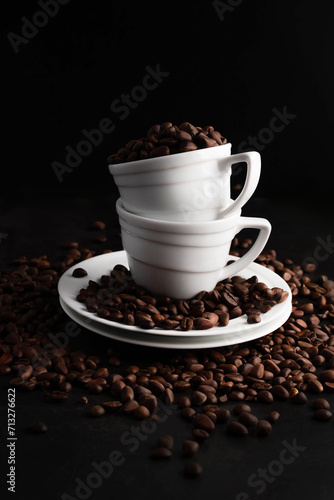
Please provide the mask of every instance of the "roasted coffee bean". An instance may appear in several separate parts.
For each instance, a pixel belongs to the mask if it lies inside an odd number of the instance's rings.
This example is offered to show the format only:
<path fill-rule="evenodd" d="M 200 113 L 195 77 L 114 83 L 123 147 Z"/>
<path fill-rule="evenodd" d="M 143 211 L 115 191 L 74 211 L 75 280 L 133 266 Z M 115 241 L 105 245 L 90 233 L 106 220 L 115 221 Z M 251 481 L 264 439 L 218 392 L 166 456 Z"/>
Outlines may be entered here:
<path fill-rule="evenodd" d="M 198 406 L 199 406 L 205 403 L 207 399 L 207 395 L 202 392 L 198 391 L 194 391 L 191 397 L 191 401 L 193 405 Z"/>
<path fill-rule="evenodd" d="M 266 403 L 271 403 L 274 401 L 274 397 L 271 392 L 270 392 L 267 390 L 260 390 L 257 395 L 257 399 L 259 402 Z"/>
<path fill-rule="evenodd" d="M 233 410 L 233 414 L 237 416 L 241 414 L 242 412 L 246 412 L 251 413 L 251 408 L 248 404 L 244 403 L 241 403 L 234 406 Z"/>
<path fill-rule="evenodd" d="M 100 405 L 93 405 L 93 406 L 89 408 L 88 413 L 89 416 L 94 417 L 99 417 L 105 414 L 105 409 Z"/>
<path fill-rule="evenodd" d="M 42 434 L 48 431 L 47 427 L 45 423 L 41 421 L 35 421 L 30 427 L 29 429 L 31 433 L 36 434 Z"/>
<path fill-rule="evenodd" d="M 78 278 L 84 277 L 88 275 L 87 271 L 84 269 L 79 267 L 75 269 L 74 269 L 72 273 L 72 276 Z"/>
<path fill-rule="evenodd" d="M 105 230 L 106 226 L 106 224 L 102 221 L 96 220 L 95 222 L 94 220 L 93 226 L 92 224 L 93 229 L 101 230 Z"/>
<path fill-rule="evenodd" d="M 307 404 L 308 400 L 308 399 L 305 393 L 303 392 L 297 392 L 291 399 L 291 400 L 294 404 L 303 405 L 303 404 Z"/>
<path fill-rule="evenodd" d="M 165 404 L 169 405 L 173 404 L 174 400 L 174 395 L 173 391 L 169 388 L 167 388 L 161 393 L 160 398 Z"/>
<path fill-rule="evenodd" d="M 252 324 L 261 322 L 261 318 L 259 314 L 250 314 L 249 316 L 248 314 L 247 321 L 248 323 Z"/>
<path fill-rule="evenodd" d="M 134 414 L 135 418 L 142 420 L 149 417 L 150 416 L 150 412 L 146 406 L 140 405 L 135 409 Z"/>
<path fill-rule="evenodd" d="M 198 442 L 202 442 L 208 439 L 210 435 L 206 430 L 198 428 L 194 428 L 192 432 L 193 436 Z"/>
<path fill-rule="evenodd" d="M 323 421 L 327 421 L 331 419 L 332 417 L 332 413 L 330 410 L 326 409 L 316 409 L 314 412 L 314 418 L 317 420 Z"/>
<path fill-rule="evenodd" d="M 126 387 L 123 387 L 120 393 L 120 398 L 122 403 L 125 403 L 134 399 L 134 392 L 132 388 L 128 386 L 124 386 Z"/>
<path fill-rule="evenodd" d="M 256 426 L 258 422 L 258 418 L 254 415 L 252 413 L 246 412 L 241 412 L 238 417 L 239 422 L 243 424 L 244 426 L 249 427 Z"/>
<path fill-rule="evenodd" d="M 139 154 L 139 158 L 145 158 L 144 152 L 149 153 L 150 157 L 156 157 L 172 153 L 177 153 L 196 150 L 198 148 L 211 147 L 224 144 L 227 142 L 219 132 L 215 131 L 213 127 L 209 128 L 210 132 L 204 130 L 200 131 L 194 126 L 188 122 L 183 123 L 178 127 L 169 122 L 165 124 L 151 126 L 146 137 L 141 139 L 128 141 L 125 147 L 119 149 L 117 153 L 113 154 L 108 157 L 108 163 L 119 163 L 137 160 Z M 163 150 L 162 147 L 168 144 L 172 150 Z"/>
<path fill-rule="evenodd" d="M 177 402 L 180 408 L 185 408 L 191 407 L 191 401 L 189 397 L 183 395 L 178 398 Z"/>
<path fill-rule="evenodd" d="M 147 408 L 150 412 L 151 413 L 158 407 L 158 403 L 157 398 L 153 395 L 145 395 L 143 396 L 138 398 L 138 403 L 143 406 L 146 406 Z"/>
<path fill-rule="evenodd" d="M 121 409 L 123 405 L 122 404 L 120 401 L 109 401 L 101 403 L 103 408 L 104 408 L 106 412 L 112 413 L 116 412 Z"/>
<path fill-rule="evenodd" d="M 227 409 L 221 408 L 217 410 L 216 409 L 215 413 L 217 417 L 217 423 L 225 423 L 231 418 L 231 414 L 229 410 Z"/>
<path fill-rule="evenodd" d="M 166 447 L 161 446 L 156 448 L 151 452 L 151 458 L 158 459 L 163 459 L 170 458 L 172 455 L 172 450 Z"/>
<path fill-rule="evenodd" d="M 312 408 L 316 410 L 319 409 L 323 409 L 330 410 L 330 404 L 327 400 L 320 398 L 316 399 L 312 402 Z"/>
<path fill-rule="evenodd" d="M 64 401 L 68 399 L 68 395 L 66 392 L 58 390 L 56 390 L 51 392 L 51 399 L 56 402 L 60 402 Z"/>
<path fill-rule="evenodd" d="M 190 461 L 186 463 L 184 467 L 184 474 L 188 477 L 196 477 L 200 476 L 203 472 L 203 469 L 201 465 L 197 462 L 193 461 Z"/>
<path fill-rule="evenodd" d="M 276 421 L 280 418 L 280 416 L 279 412 L 275 411 L 271 411 L 268 417 L 268 421 L 272 424 L 277 422 Z"/>
<path fill-rule="evenodd" d="M 288 390 L 284 387 L 282 385 L 278 384 L 279 385 L 274 385 L 271 390 L 271 392 L 275 399 L 281 400 L 285 400 L 289 398 L 290 394 Z"/>
<path fill-rule="evenodd" d="M 173 437 L 169 434 L 164 434 L 159 437 L 157 443 L 156 447 L 164 447 L 170 450 L 173 450 L 174 445 L 174 441 Z"/>
<path fill-rule="evenodd" d="M 248 434 L 248 432 L 247 427 L 240 422 L 236 421 L 231 421 L 226 425 L 226 430 L 227 434 L 235 436 L 244 436 Z"/>
<path fill-rule="evenodd" d="M 322 384 L 319 380 L 313 379 L 312 379 L 308 381 L 308 389 L 314 393 L 319 393 L 323 392 L 324 389 Z"/>
<path fill-rule="evenodd" d="M 258 436 L 267 436 L 271 434 L 272 432 L 272 427 L 270 423 L 266 420 L 261 419 L 261 420 L 258 421 L 256 428 L 256 432 Z"/>
<path fill-rule="evenodd" d="M 205 414 L 198 414 L 193 417 L 193 424 L 196 428 L 203 429 L 208 432 L 212 432 L 215 428 L 215 426 L 211 419 Z"/>
<path fill-rule="evenodd" d="M 130 400 L 123 404 L 123 406 L 122 409 L 125 414 L 133 414 L 137 408 L 138 408 L 139 404 L 136 400 Z"/>
<path fill-rule="evenodd" d="M 197 454 L 197 453 L 199 449 L 199 444 L 197 441 L 191 440 L 184 440 L 182 444 L 182 455 L 187 456 L 191 456 Z"/>
<path fill-rule="evenodd" d="M 192 420 L 193 416 L 197 413 L 196 412 L 193 408 L 182 408 L 181 413 L 180 411 L 180 416 L 185 419 L 188 420 Z"/>

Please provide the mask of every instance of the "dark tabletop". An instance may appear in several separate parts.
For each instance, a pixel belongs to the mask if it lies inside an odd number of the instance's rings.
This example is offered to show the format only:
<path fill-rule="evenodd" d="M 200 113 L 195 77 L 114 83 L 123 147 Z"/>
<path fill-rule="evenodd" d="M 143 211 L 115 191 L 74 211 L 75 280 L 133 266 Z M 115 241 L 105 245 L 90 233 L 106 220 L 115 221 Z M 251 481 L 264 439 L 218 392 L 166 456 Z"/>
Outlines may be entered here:
<path fill-rule="evenodd" d="M 275 408 L 282 415 L 271 436 L 264 438 L 252 436 L 239 439 L 226 436 L 224 426 L 217 426 L 213 436 L 201 446 L 197 457 L 205 472 L 197 479 L 186 479 L 182 472 L 185 461 L 179 450 L 183 440 L 191 437 L 191 425 L 178 416 L 177 406 L 160 408 L 161 420 L 150 427 L 130 417 L 107 415 L 95 420 L 86 416 L 86 407 L 78 402 L 86 392 L 77 387 L 61 405 L 50 402 L 40 390 L 30 393 L 16 391 L 16 431 L 17 485 L 16 498 L 57 499 L 83 498 L 102 499 L 123 498 L 154 499 L 185 498 L 185 496 L 234 499 L 263 498 L 277 499 L 316 498 L 323 500 L 332 499 L 332 473 L 334 454 L 333 421 L 323 423 L 312 420 L 310 405 L 299 406 L 286 402 L 276 402 L 272 405 L 258 404 L 253 408 L 256 415 L 264 418 Z M 31 257 L 46 254 L 51 261 L 64 257 L 64 242 L 75 240 L 99 253 L 105 249 L 118 250 L 122 248 L 114 206 L 115 195 L 103 198 L 56 198 L 3 200 L 1 221 L 4 235 L 1 244 L 1 268 L 8 268 L 11 259 L 20 255 Z M 276 248 L 279 259 L 288 256 L 298 263 L 312 256 L 320 238 L 326 241 L 332 235 L 332 216 L 327 207 L 315 207 L 301 199 L 283 202 L 276 199 L 253 198 L 244 209 L 244 215 L 267 217 L 274 227 L 267 248 Z M 69 345 L 74 348 L 83 349 L 105 358 L 107 349 L 111 347 L 120 353 L 123 367 L 134 363 L 143 366 L 155 361 L 167 360 L 177 352 L 137 346 L 113 341 L 81 328 L 80 333 Z M 149 455 L 159 435 L 170 432 L 175 439 L 175 452 L 172 458 L 161 463 L 150 460 Z M 6 436 L 7 376 L 1 379 L 1 431 Z M 96 234 L 91 228 L 93 220 L 103 220 L 107 225 L 107 241 L 99 244 L 94 241 Z M 333 276 L 333 252 L 318 264 L 317 273 Z M 36 436 L 29 433 L 27 429 L 36 420 L 42 420 L 49 428 L 45 434 Z M 62 332 L 68 320 L 66 316 L 55 331 Z M 100 400 L 100 396 L 88 395 L 90 405 Z M 7 469 L 6 452 L 2 449 L 3 470 Z M 325 395 L 334 404 L 334 395 Z"/>

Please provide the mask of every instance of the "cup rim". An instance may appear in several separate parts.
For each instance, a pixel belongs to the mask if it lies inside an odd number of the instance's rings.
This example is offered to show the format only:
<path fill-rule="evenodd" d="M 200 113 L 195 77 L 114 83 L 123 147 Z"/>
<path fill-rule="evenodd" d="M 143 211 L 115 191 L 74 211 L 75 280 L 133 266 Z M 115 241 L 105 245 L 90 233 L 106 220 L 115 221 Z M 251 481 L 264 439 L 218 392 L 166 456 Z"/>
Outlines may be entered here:
<path fill-rule="evenodd" d="M 125 209 L 121 197 L 116 202 L 116 210 L 120 218 L 129 224 L 142 228 L 160 232 L 164 232 L 188 234 L 204 234 L 217 233 L 222 231 L 231 229 L 236 226 L 237 226 L 241 218 L 241 209 L 231 214 L 227 217 L 203 222 L 184 222 L 159 220 L 137 215 L 130 212 Z"/>
<path fill-rule="evenodd" d="M 176 153 L 169 155 L 126 162 L 114 164 L 108 164 L 109 172 L 113 175 L 132 174 L 148 172 L 158 170 L 170 169 L 188 165 L 190 163 L 196 163 L 204 160 L 219 159 L 222 148 L 226 149 L 229 148 L 230 150 L 232 145 L 229 141 L 228 143 L 212 147 L 199 149 L 192 151 Z"/>

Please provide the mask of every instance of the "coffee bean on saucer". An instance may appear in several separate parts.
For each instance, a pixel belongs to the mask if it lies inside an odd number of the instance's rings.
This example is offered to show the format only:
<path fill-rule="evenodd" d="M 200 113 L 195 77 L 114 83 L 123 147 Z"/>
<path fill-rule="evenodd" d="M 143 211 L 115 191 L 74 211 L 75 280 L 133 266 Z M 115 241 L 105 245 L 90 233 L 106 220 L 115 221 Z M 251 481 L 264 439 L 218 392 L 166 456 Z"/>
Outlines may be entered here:
<path fill-rule="evenodd" d="M 78 267 L 80 268 L 75 268 L 72 273 L 72 276 L 78 278 L 84 277 L 88 275 L 87 271 L 85 269 Z"/>

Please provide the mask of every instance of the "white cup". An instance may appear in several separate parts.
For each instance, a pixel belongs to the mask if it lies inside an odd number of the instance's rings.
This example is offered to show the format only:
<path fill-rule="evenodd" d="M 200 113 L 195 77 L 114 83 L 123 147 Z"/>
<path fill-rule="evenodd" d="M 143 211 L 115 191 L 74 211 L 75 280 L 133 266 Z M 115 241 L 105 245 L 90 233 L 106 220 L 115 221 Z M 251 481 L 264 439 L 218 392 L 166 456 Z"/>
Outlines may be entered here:
<path fill-rule="evenodd" d="M 127 254 L 130 270 L 136 283 L 152 293 L 180 299 L 190 299 L 202 290 L 211 291 L 219 281 L 237 274 L 255 260 L 265 246 L 271 231 L 271 225 L 266 219 L 240 216 L 240 211 L 229 217 L 212 221 L 191 223 L 154 220 L 135 215 L 125 210 L 123 201 L 120 197 L 116 204 L 116 208 L 121 226 L 123 247 Z M 232 240 L 236 234 L 244 228 L 253 228 L 261 230 L 253 246 L 244 256 L 227 266 L 230 259 L 229 251 Z"/>
<path fill-rule="evenodd" d="M 183 222 L 199 222 L 208 221 L 227 216 L 234 212 L 238 212 L 254 193 L 259 180 L 261 168 L 261 158 L 258 152 L 250 152 L 231 155 L 231 143 L 224 145 L 188 152 L 118 164 L 110 164 L 109 169 L 117 186 L 126 210 L 137 215 L 154 219 Z M 247 174 L 243 189 L 235 201 L 231 199 L 231 165 L 244 161 L 247 165 Z"/>

